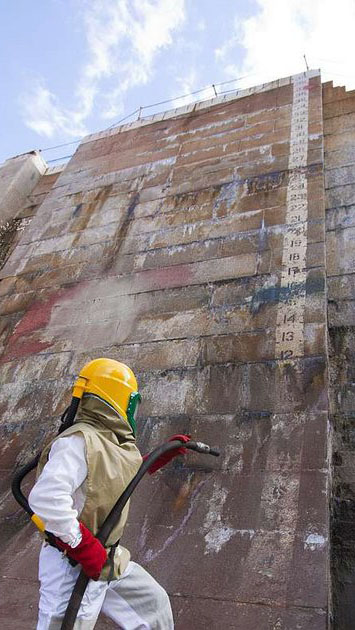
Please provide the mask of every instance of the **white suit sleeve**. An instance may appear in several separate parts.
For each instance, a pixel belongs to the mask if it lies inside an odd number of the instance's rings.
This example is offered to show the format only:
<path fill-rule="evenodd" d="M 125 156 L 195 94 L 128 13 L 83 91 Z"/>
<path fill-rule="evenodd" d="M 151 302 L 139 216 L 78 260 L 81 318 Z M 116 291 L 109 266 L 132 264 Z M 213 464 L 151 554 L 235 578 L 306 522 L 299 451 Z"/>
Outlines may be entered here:
<path fill-rule="evenodd" d="M 87 477 L 88 472 L 85 454 L 85 440 L 81 435 L 77 434 L 57 439 L 52 446 L 49 454 L 49 458 L 29 496 L 29 504 L 31 508 L 44 522 L 46 529 L 74 548 L 81 542 L 81 534 L 78 520 L 78 505 L 74 506 L 74 496 Z M 84 499 L 80 501 L 80 512 L 83 506 Z"/>

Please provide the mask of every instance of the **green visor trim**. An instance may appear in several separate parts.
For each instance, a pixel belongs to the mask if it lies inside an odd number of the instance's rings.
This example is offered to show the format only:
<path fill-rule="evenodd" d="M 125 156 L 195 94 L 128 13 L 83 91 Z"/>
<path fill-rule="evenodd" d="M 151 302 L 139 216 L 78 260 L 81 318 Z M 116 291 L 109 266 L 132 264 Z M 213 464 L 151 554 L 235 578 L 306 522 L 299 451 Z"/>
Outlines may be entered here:
<path fill-rule="evenodd" d="M 139 392 L 132 392 L 129 399 L 127 410 L 127 418 L 132 429 L 134 436 L 136 436 L 136 421 L 139 405 L 142 399 Z"/>

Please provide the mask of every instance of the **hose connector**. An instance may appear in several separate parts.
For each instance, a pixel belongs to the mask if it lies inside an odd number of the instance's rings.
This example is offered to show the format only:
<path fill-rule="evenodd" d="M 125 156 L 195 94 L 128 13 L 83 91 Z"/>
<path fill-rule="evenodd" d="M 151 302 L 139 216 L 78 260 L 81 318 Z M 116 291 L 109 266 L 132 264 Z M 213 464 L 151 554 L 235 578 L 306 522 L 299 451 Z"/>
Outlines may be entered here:
<path fill-rule="evenodd" d="M 44 533 L 45 531 L 45 526 L 42 520 L 39 516 L 34 513 L 31 517 L 32 522 L 34 523 L 40 532 Z"/>

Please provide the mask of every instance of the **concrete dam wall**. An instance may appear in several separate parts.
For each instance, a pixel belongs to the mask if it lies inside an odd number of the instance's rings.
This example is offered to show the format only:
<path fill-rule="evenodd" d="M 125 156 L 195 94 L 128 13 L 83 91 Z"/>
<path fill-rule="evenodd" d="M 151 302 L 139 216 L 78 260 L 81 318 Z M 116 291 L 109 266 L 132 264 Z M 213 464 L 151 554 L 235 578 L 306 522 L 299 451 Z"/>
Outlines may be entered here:
<path fill-rule="evenodd" d="M 350 360 L 354 345 L 352 299 L 354 261 L 351 210 L 355 152 L 343 131 L 355 126 L 355 96 L 322 82 L 316 70 L 244 91 L 175 110 L 85 138 L 65 168 L 50 171 L 36 152 L 8 160 L 0 170 L 2 266 L 0 287 L 1 399 L 1 549 L 3 554 L 1 621 L 2 630 L 36 627 L 38 593 L 36 559 L 41 539 L 12 498 L 8 485 L 14 470 L 29 459 L 58 428 L 59 419 L 71 397 L 71 385 L 83 364 L 104 355 L 126 362 L 137 374 L 143 399 L 138 422 L 138 444 L 144 454 L 174 433 L 186 433 L 222 449 L 219 460 L 191 454 L 143 481 L 134 496 L 123 542 L 134 558 L 159 580 L 171 596 L 177 630 L 227 627 L 234 630 L 325 630 L 340 605 L 345 610 L 355 570 L 343 560 L 352 541 L 343 537 L 354 503 L 349 480 L 353 442 L 349 437 L 353 400 Z M 330 299 L 330 344 L 328 340 L 327 294 Z M 100 619 L 96 628 L 113 628 L 107 620 Z M 330 513 L 335 542 L 330 544 Z M 333 471 L 331 462 L 332 440 L 335 454 Z M 335 577 L 331 589 L 330 566 Z"/>

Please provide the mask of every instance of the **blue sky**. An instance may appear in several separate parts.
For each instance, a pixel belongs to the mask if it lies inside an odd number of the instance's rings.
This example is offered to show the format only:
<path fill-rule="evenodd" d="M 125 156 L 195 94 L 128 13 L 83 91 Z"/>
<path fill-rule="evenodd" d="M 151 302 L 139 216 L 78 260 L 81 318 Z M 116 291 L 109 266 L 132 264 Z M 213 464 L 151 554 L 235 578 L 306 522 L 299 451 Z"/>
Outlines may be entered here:
<path fill-rule="evenodd" d="M 335 84 L 355 88 L 353 25 L 355 21 L 355 0 L 349 0 L 258 0 L 69 0 L 0 0 L 0 69 L 2 81 L 0 162 L 14 155 L 34 149 L 42 149 L 78 139 L 89 133 L 107 128 L 139 107 L 190 93 L 203 87 L 240 78 L 232 83 L 217 87 L 217 91 L 248 87 L 305 70 L 304 53 L 311 68 L 322 67 L 323 80 L 333 79 Z M 212 88 L 207 88 L 205 92 L 155 108 L 143 110 L 147 114 L 213 96 Z M 75 145 L 42 153 L 47 161 L 73 153 Z"/>

